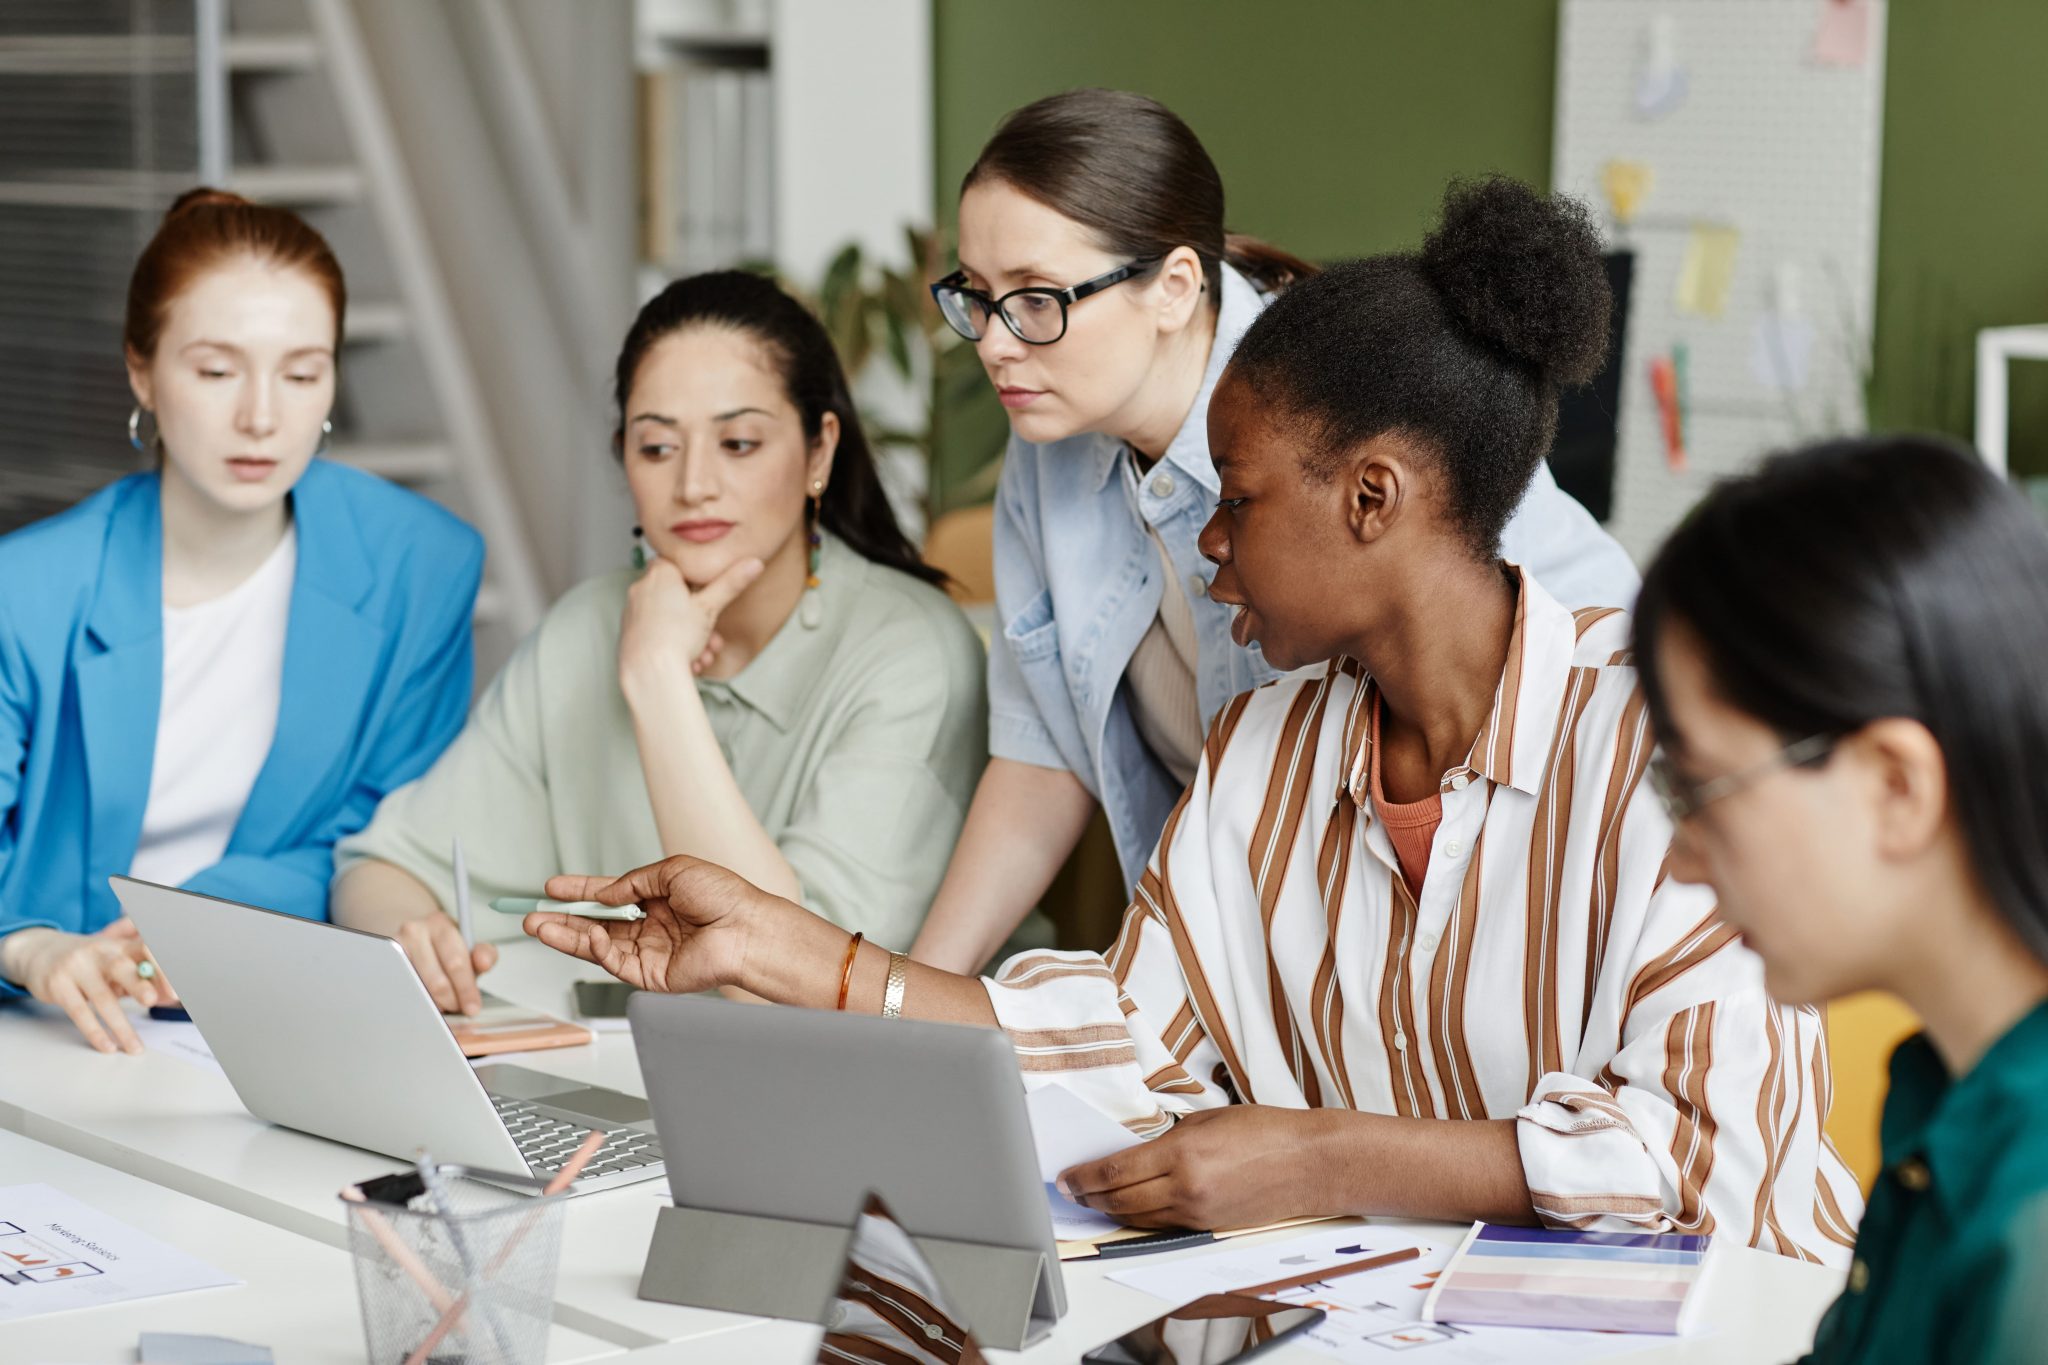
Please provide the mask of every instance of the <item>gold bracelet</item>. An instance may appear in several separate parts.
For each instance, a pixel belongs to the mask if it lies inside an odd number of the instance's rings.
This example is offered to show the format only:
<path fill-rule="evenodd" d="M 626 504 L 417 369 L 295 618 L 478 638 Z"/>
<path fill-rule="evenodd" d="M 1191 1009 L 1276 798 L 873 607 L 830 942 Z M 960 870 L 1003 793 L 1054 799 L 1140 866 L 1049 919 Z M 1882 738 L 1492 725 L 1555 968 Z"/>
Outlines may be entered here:
<path fill-rule="evenodd" d="M 902 953 L 890 952 L 881 1017 L 890 1019 L 899 1018 L 901 1014 L 906 983 L 908 957 Z"/>

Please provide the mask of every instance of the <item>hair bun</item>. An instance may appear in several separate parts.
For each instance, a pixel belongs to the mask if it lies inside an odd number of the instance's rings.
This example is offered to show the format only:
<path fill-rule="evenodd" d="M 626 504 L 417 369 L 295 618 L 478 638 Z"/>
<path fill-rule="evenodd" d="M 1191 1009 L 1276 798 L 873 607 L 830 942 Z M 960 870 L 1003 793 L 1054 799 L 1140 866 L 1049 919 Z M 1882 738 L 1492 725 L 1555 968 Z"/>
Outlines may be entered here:
<path fill-rule="evenodd" d="M 251 207 L 251 201 L 234 192 L 206 186 L 199 186 L 181 193 L 165 213 L 163 221 L 168 222 L 191 210 L 206 206 Z"/>
<path fill-rule="evenodd" d="M 1458 323 L 1468 334 L 1532 367 L 1562 388 L 1591 380 L 1605 360 L 1612 308 L 1600 236 L 1582 202 L 1564 195 L 1545 196 L 1506 176 L 1454 184 L 1446 191 L 1440 226 L 1423 240 L 1420 265 Z"/>

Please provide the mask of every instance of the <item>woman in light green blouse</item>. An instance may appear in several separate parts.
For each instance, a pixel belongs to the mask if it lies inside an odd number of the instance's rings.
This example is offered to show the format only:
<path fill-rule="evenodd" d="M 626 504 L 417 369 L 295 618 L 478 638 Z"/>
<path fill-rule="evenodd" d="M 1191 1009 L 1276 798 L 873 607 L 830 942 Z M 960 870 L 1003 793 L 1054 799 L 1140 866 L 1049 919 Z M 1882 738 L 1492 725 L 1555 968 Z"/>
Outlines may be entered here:
<path fill-rule="evenodd" d="M 336 848 L 335 921 L 397 938 L 444 1011 L 478 1009 L 477 976 L 497 960 L 490 943 L 467 949 L 453 923 L 452 844 L 460 836 L 474 899 L 538 895 L 549 875 L 642 864 L 682 852 L 714 861 L 881 943 L 909 946 L 941 878 L 987 754 L 984 658 L 978 639 L 893 521 L 830 340 L 814 317 L 765 278 L 721 271 L 675 282 L 642 309 L 617 360 L 618 446 L 647 549 L 647 567 L 587 580 L 559 601 L 482 697 L 462 734 L 423 778 L 386 796 L 369 827 Z"/>

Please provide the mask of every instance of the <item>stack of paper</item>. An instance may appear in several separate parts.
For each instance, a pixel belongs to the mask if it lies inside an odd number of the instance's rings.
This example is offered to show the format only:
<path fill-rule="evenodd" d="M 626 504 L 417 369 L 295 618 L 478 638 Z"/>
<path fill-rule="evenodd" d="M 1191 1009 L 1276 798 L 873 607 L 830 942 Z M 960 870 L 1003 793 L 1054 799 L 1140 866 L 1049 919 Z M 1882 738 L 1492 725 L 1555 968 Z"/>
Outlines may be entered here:
<path fill-rule="evenodd" d="M 1424 1303 L 1423 1317 L 1430 1322 L 1668 1334 L 1683 1333 L 1702 1296 L 1698 1293 L 1712 1239 L 1704 1235 L 1590 1232 L 1493 1226 L 1477 1223 Z"/>

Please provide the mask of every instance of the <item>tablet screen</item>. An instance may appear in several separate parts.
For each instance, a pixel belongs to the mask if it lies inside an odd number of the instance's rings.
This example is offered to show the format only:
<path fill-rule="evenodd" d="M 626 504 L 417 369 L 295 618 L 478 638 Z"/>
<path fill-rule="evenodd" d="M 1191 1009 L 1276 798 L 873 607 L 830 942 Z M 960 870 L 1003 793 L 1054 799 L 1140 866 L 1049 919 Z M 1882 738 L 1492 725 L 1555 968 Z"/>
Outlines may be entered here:
<path fill-rule="evenodd" d="M 1282 1338 L 1309 1327 L 1323 1318 L 1323 1310 L 1231 1294 L 1215 1294 L 1195 1301 L 1095 1349 L 1083 1356 L 1084 1365 L 1215 1365 L 1245 1359 Z"/>

